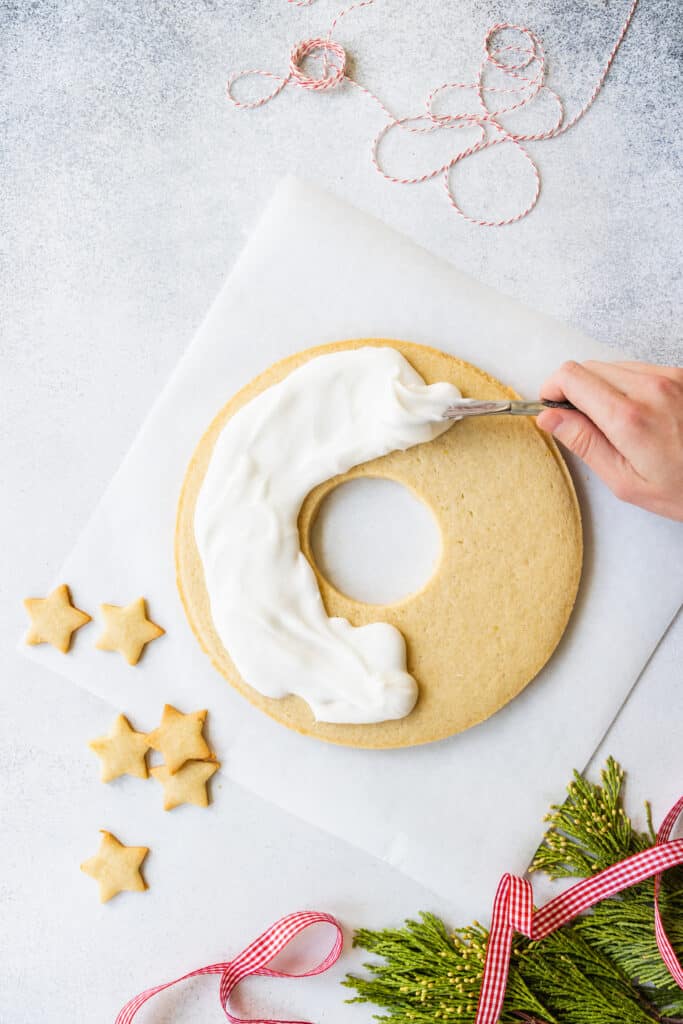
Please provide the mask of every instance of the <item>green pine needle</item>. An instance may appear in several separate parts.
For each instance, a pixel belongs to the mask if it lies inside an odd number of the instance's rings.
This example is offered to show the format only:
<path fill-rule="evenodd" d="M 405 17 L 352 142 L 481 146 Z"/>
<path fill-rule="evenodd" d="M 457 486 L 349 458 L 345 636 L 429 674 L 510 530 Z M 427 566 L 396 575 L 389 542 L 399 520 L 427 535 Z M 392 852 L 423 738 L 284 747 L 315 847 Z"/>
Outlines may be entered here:
<path fill-rule="evenodd" d="M 683 1024 L 683 992 L 675 985 L 658 952 L 654 932 L 652 879 L 603 902 L 540 943 L 515 936 L 501 1024 Z M 419 921 L 407 920 L 403 928 L 378 931 L 358 930 L 353 943 L 378 958 L 365 965 L 370 977 L 347 976 L 343 984 L 357 993 L 349 1002 L 373 1003 L 386 1012 L 374 1019 L 395 1024 L 430 1024 L 474 1021 L 483 969 L 488 931 L 477 923 L 449 932 L 443 922 L 433 914 L 421 913 Z M 553 878 L 586 877 L 653 844 L 655 838 L 648 807 L 648 833 L 635 831 L 622 806 L 623 770 L 613 758 L 608 759 L 597 786 L 575 772 L 564 804 L 552 807 L 547 819 L 549 827 L 530 867 Z M 660 907 L 673 948 L 683 953 L 683 867 L 665 873 L 660 891 Z"/>

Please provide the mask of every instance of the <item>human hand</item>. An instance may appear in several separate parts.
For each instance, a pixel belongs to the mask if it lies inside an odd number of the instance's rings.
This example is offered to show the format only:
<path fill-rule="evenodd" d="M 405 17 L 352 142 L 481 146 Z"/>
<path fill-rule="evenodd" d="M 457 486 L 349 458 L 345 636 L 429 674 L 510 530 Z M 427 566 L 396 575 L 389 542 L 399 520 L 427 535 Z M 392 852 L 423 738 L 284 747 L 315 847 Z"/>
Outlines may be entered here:
<path fill-rule="evenodd" d="M 683 368 L 667 367 L 635 362 L 613 362 L 588 361 L 583 364 L 571 361 L 562 365 L 541 387 L 540 397 L 556 401 L 569 400 L 580 412 L 548 408 L 537 417 L 538 427 L 550 433 L 589 465 L 619 498 L 666 517 L 683 521 Z"/>

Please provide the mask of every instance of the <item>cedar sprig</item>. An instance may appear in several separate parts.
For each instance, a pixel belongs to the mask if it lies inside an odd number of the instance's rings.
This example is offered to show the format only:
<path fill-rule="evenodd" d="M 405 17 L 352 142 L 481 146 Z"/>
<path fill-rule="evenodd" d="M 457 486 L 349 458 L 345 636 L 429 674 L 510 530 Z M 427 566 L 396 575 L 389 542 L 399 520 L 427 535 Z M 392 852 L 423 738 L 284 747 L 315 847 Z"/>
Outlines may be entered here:
<path fill-rule="evenodd" d="M 398 1024 L 432 1024 L 436 1021 L 458 1021 L 473 1020 L 480 988 L 488 931 L 478 923 L 449 933 L 441 920 L 433 914 L 421 912 L 419 921 L 407 920 L 404 928 L 375 931 L 360 929 L 355 935 L 354 944 L 384 959 L 385 963 L 377 962 L 364 965 L 374 974 L 371 979 L 348 977 L 342 984 L 355 989 L 359 994 L 348 1002 L 372 1002 L 391 1011 L 391 1016 L 375 1018 Z M 534 997 L 518 971 L 512 968 L 508 985 L 508 996 L 529 1015 L 527 1021 L 556 1024 L 555 1020 Z M 502 1021 L 518 1024 L 520 1016 L 503 1016 Z"/>
<path fill-rule="evenodd" d="M 656 837 L 635 831 L 622 806 L 623 768 L 610 756 L 601 772 L 601 784 L 593 784 L 575 771 L 573 780 L 567 787 L 568 797 L 562 805 L 553 805 L 544 820 L 550 825 L 530 867 L 531 872 L 541 870 L 552 879 L 567 877 L 584 878 L 596 873 L 622 859 L 651 845 Z"/>
<path fill-rule="evenodd" d="M 683 1024 L 683 996 L 664 965 L 656 945 L 653 920 L 653 881 L 649 880 L 609 899 L 539 943 L 515 936 L 501 1024 Z M 424 913 L 400 929 L 358 930 L 353 943 L 379 958 L 365 965 L 371 977 L 349 977 L 342 983 L 358 993 L 349 1002 L 374 1003 L 387 1013 L 374 1019 L 395 1024 L 435 1024 L 447 1021 L 473 1022 L 480 988 L 488 933 L 479 923 L 449 932 L 439 917 Z M 531 870 L 543 871 L 552 878 L 586 877 L 653 844 L 655 838 L 648 807 L 648 833 L 635 830 L 622 805 L 624 772 L 617 762 L 609 757 L 597 786 L 575 772 L 564 804 L 551 807 L 546 834 L 534 858 Z M 674 950 L 683 951 L 683 867 L 665 872 L 660 893 L 660 906 Z"/>

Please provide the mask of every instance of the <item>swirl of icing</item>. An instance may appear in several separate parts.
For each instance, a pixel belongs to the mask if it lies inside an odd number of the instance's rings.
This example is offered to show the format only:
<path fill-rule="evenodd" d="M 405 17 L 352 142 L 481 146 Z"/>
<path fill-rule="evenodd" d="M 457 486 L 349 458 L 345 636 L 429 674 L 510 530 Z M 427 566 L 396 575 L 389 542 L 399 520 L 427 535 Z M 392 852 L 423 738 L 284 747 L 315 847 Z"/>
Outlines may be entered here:
<path fill-rule="evenodd" d="M 452 383 L 427 384 L 399 352 L 389 347 L 366 347 L 317 356 L 251 400 L 228 420 L 216 442 L 196 504 L 194 528 L 215 628 L 243 679 L 262 694 L 277 699 L 293 693 L 307 701 L 318 721 L 363 724 L 401 718 L 410 713 L 417 698 L 417 683 L 406 670 L 405 640 L 396 627 L 382 621 L 355 628 L 346 619 L 327 616 L 313 570 L 300 549 L 298 518 L 303 501 L 315 486 L 368 460 L 431 440 L 450 427 L 442 411 L 461 395 Z"/>

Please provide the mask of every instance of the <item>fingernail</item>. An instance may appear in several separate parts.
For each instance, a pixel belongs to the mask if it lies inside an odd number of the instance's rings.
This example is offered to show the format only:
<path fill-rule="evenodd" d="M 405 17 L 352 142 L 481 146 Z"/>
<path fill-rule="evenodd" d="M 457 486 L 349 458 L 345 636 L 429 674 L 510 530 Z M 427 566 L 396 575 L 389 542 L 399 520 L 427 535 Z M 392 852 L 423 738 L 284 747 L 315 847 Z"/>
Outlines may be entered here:
<path fill-rule="evenodd" d="M 553 409 L 549 409 L 540 414 L 537 418 L 538 425 L 543 430 L 549 433 L 553 434 L 565 419 L 560 411 Z"/>

